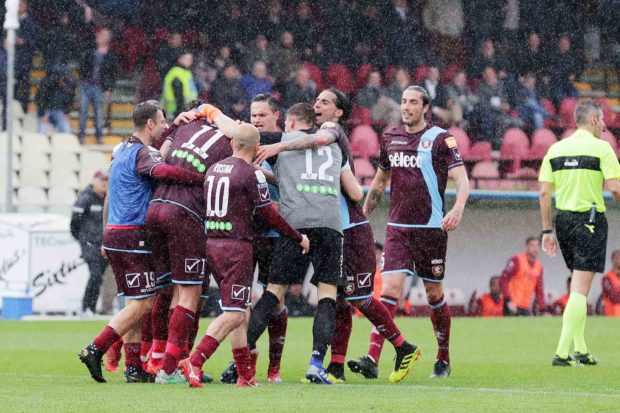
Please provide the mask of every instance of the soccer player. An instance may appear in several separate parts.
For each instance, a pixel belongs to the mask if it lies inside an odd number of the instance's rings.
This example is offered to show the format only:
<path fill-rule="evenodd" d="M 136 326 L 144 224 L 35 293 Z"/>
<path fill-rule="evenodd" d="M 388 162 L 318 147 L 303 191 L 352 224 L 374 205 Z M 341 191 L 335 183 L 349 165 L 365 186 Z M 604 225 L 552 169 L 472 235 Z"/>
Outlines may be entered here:
<path fill-rule="evenodd" d="M 572 273 L 570 293 L 563 316 L 562 330 L 552 366 L 565 366 L 594 365 L 598 362 L 588 351 L 585 339 L 585 330 L 587 311 L 587 298 L 595 273 L 604 271 L 608 228 L 605 212 L 606 208 L 603 196 L 603 183 L 610 190 L 616 200 L 620 200 L 620 165 L 617 157 L 609 143 L 600 139 L 601 135 L 606 128 L 602 110 L 599 104 L 591 100 L 584 100 L 575 109 L 574 117 L 578 128 L 574 134 L 552 145 L 545 156 L 541 165 L 539 179 L 541 183 L 540 206 L 543 228 L 542 248 L 551 258 L 555 256 L 559 245 L 567 267 Z M 555 219 L 556 238 L 553 233 L 551 199 L 555 189 L 555 206 L 559 211 Z M 569 354 L 570 348 L 574 342 L 574 355 Z"/>
<path fill-rule="evenodd" d="M 407 343 L 394 322 L 393 316 L 381 302 L 373 297 L 373 283 L 372 274 L 375 270 L 374 237 L 368 220 L 357 202 L 362 199 L 350 196 L 355 191 L 343 191 L 340 201 L 341 221 L 344 237 L 344 270 L 348 281 L 340 291 L 340 297 L 336 311 L 336 329 L 332 343 L 332 359 L 328 369 L 328 377 L 331 382 L 344 382 L 344 362 L 352 327 L 351 310 L 344 300 L 352 304 L 362 312 L 377 329 L 378 333 L 389 340 L 395 346 L 396 352 L 395 368 L 390 377 L 390 381 L 397 382 L 405 378 L 420 353 L 416 346 Z M 322 91 L 315 101 L 314 110 L 317 117 L 316 123 L 322 127 L 314 134 L 297 139 L 264 146 L 259 151 L 259 160 L 272 156 L 284 151 L 315 148 L 337 142 L 343 153 L 350 156 L 351 151 L 348 138 L 339 123 L 348 119 L 351 109 L 348 98 L 340 91 L 332 88 Z M 357 186 L 354 176 L 351 176 L 355 186 Z"/>
<path fill-rule="evenodd" d="M 156 375 L 156 382 L 161 384 L 184 383 L 186 378 L 176 369 L 182 352 L 187 352 L 195 337 L 202 303 L 201 296 L 204 283 L 208 283 L 210 271 L 206 266 L 205 234 L 203 220 L 205 213 L 205 202 L 202 187 L 189 187 L 163 181 L 157 186 L 147 213 L 146 226 L 153 252 L 155 272 L 158 278 L 170 276 L 178 298 L 169 322 L 164 358 L 150 358 L 148 372 Z M 180 126 L 167 139 L 170 143 L 166 150 L 166 163 L 198 173 L 203 174 L 214 164 L 232 155 L 230 141 L 216 126 L 202 118 Z M 195 101 L 190 109 L 194 109 L 204 102 Z"/>
<path fill-rule="evenodd" d="M 155 297 L 157 284 L 151 262 L 151 251 L 146 239 L 144 227 L 148 204 L 151 199 L 153 180 L 168 180 L 187 185 L 203 185 L 203 175 L 165 164 L 158 151 L 148 146 L 160 137 L 167 126 L 162 107 L 154 99 L 137 104 L 133 112 L 134 133 L 116 152 L 110 169 L 109 190 L 104 209 L 104 219 L 106 223 L 103 239 L 103 248 L 111 264 L 119 293 L 126 297 L 126 307 L 113 317 L 108 325 L 93 341 L 90 345 L 80 351 L 79 358 L 85 364 L 94 380 L 98 382 L 105 382 L 101 369 L 103 354 L 123 336 L 126 361 L 125 375 L 128 382 L 139 382 L 152 381 L 153 377 L 142 370 L 140 359 L 140 326 L 142 317 L 150 311 Z"/>
<path fill-rule="evenodd" d="M 504 297 L 501 292 L 500 285 L 500 276 L 492 276 L 489 281 L 489 292 L 485 293 L 474 302 L 474 307 L 471 311 L 472 315 L 484 317 L 503 317 L 504 313 Z"/>
<path fill-rule="evenodd" d="M 252 242 L 254 235 L 252 220 L 254 213 L 260 216 L 285 239 L 291 240 L 291 253 L 307 254 L 310 244 L 308 238 L 292 228 L 271 203 L 268 186 L 264 174 L 252 165 L 259 143 L 259 131 L 251 124 L 241 124 L 233 135 L 233 156 L 215 164 L 208 170 L 204 188 L 206 205 L 207 263 L 220 287 L 222 314 L 209 325 L 205 335 L 190 358 L 180 361 L 179 366 L 191 387 L 201 387 L 202 366 L 217 349 L 221 341 L 229 335 L 239 376 L 237 387 L 257 386 L 251 364 L 244 323 L 246 309 L 250 305 L 252 280 L 254 271 Z"/>
<path fill-rule="evenodd" d="M 543 313 L 545 308 L 544 297 L 543 268 L 541 262 L 537 258 L 540 246 L 540 240 L 536 237 L 528 237 L 525 244 L 526 248 L 524 252 L 514 256 L 509 259 L 500 279 L 500 285 L 504 299 L 504 315 L 509 316 L 526 316 L 531 314 L 531 306 L 532 296 L 535 295 L 538 313 Z"/>
<path fill-rule="evenodd" d="M 469 192 L 469 183 L 455 138 L 441 128 L 427 124 L 425 117 L 431 106 L 427 90 L 418 86 L 410 86 L 402 93 L 401 108 L 403 125 L 387 131 L 383 134 L 379 167 L 364 205 L 364 212 L 369 217 L 382 199 L 387 183 L 391 179 L 391 197 L 385 244 L 385 261 L 382 276 L 382 301 L 394 313 L 406 276 L 416 274 L 424 283 L 428 302 L 432 310 L 431 319 L 438 344 L 438 352 L 431 377 L 448 377 L 450 373 L 449 345 L 451 320 L 450 311 L 445 299 L 443 289 L 448 232 L 456 229 L 460 222 Z M 349 366 L 366 376 L 377 368 L 384 338 L 373 331 L 368 355 L 357 360 L 350 360 Z M 445 214 L 444 194 L 448 176 L 456 181 L 457 191 L 455 205 Z"/>
<path fill-rule="evenodd" d="M 282 299 L 270 319 L 268 327 L 269 339 L 269 362 L 267 376 L 267 383 L 281 383 L 280 364 L 286 335 L 288 316 L 288 311 Z M 268 273 L 278 233 L 270 229 L 259 217 L 255 217 L 254 259 L 258 267 L 258 283 L 266 289 L 268 282 Z M 254 97 L 250 106 L 250 122 L 262 133 L 276 132 L 279 130 L 277 122 L 280 114 L 277 102 L 271 94 L 259 94 Z M 221 376 L 222 383 L 235 384 L 237 380 L 237 374 L 236 367 L 233 361 Z M 279 192 L 277 186 L 269 184 L 271 200 L 277 205 L 279 199 Z M 264 170 L 272 171 L 271 166 L 265 161 L 261 165 Z M 256 351 L 251 357 L 257 357 Z"/>
<path fill-rule="evenodd" d="M 603 315 L 610 317 L 620 317 L 620 249 L 616 249 L 611 254 L 612 267 L 601 280 L 602 288 L 602 297 Z"/>

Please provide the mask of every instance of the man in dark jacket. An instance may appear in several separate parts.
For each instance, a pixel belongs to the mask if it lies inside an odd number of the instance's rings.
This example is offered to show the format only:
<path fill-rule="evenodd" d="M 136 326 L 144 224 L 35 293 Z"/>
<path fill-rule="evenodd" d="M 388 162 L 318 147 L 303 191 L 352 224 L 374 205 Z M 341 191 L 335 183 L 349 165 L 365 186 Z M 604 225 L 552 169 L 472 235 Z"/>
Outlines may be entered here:
<path fill-rule="evenodd" d="M 55 126 L 58 132 L 67 133 L 71 133 L 71 127 L 68 115 L 71 110 L 75 94 L 76 82 L 72 75 L 68 65 L 57 65 L 41 83 L 35 100 L 38 109 L 38 133 L 49 133 L 51 125 Z"/>
<path fill-rule="evenodd" d="M 84 51 L 80 62 L 79 71 L 81 79 L 80 84 L 80 96 L 79 133 L 80 142 L 84 140 L 89 104 L 93 104 L 95 115 L 95 135 L 98 143 L 101 143 L 103 125 L 104 121 L 104 102 L 111 97 L 117 73 L 117 59 L 112 53 L 110 49 L 111 33 L 109 29 L 103 28 L 98 31 L 95 36 L 96 47 L 94 49 L 88 48 Z"/>
<path fill-rule="evenodd" d="M 101 255 L 101 248 L 103 232 L 103 207 L 108 185 L 108 176 L 107 171 L 97 171 L 94 175 L 92 184 L 87 186 L 79 195 L 73 209 L 70 225 L 71 234 L 80 244 L 82 256 L 89 268 L 90 276 L 86 288 L 82 304 L 82 312 L 91 311 L 94 315 L 104 272 L 107 266 L 107 260 Z"/>

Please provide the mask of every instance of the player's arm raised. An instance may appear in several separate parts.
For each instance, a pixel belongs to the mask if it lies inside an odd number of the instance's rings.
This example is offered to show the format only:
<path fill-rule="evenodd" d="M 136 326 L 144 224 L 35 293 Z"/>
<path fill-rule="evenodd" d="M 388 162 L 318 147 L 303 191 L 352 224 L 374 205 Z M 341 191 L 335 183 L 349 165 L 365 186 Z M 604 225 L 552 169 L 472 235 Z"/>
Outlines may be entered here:
<path fill-rule="evenodd" d="M 196 117 L 201 118 L 201 117 L 205 118 L 210 122 L 216 125 L 221 132 L 227 137 L 232 138 L 236 133 L 239 123 L 226 115 L 218 108 L 216 106 L 209 104 L 203 104 L 196 109 Z"/>
<path fill-rule="evenodd" d="M 380 167 L 377 172 L 369 189 L 368 194 L 364 203 L 363 210 L 364 214 L 368 217 L 374 210 L 380 202 L 386 189 L 391 173 L 389 170 L 385 170 Z"/>
<path fill-rule="evenodd" d="M 454 180 L 456 184 L 456 200 L 452 209 L 444 217 L 441 224 L 441 228 L 445 231 L 451 231 L 457 228 L 462 218 L 463 213 L 469 194 L 469 182 L 466 170 L 464 166 L 455 166 L 449 170 L 449 177 Z"/>
<path fill-rule="evenodd" d="M 320 130 L 315 133 L 293 140 L 267 145 L 260 146 L 257 153 L 256 163 L 260 164 L 264 161 L 285 151 L 290 151 L 312 149 L 328 145 L 336 141 L 336 137 L 325 131 Z"/>

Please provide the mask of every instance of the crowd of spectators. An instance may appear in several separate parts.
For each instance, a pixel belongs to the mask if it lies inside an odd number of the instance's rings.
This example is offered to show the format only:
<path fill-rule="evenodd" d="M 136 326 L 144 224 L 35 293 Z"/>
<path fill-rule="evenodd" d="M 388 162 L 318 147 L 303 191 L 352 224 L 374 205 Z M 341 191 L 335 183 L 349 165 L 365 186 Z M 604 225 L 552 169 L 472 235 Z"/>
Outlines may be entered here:
<path fill-rule="evenodd" d="M 18 99 L 27 107 L 30 71 L 33 51 L 40 49 L 48 74 L 58 66 L 76 62 L 80 75 L 81 111 L 80 134 L 83 138 L 87 103 L 94 103 L 97 139 L 101 134 L 101 104 L 110 93 L 110 83 L 119 71 L 122 77 L 139 78 L 138 99 L 163 97 L 166 76 L 177 64 L 180 54 L 192 54 L 193 83 L 198 94 L 220 106 L 230 116 L 247 118 L 249 103 L 255 94 L 269 92 L 277 95 L 283 110 L 295 102 L 311 100 L 322 86 L 335 84 L 349 94 L 360 108 L 368 109 L 374 126 L 392 125 L 399 122 L 398 106 L 402 89 L 411 82 L 424 85 L 432 97 L 432 120 L 447 126 L 460 126 L 476 139 L 490 142 L 499 150 L 501 133 L 512 126 L 532 130 L 544 127 L 546 119 L 555 120 L 549 102 L 556 110 L 564 98 L 579 96 L 574 84 L 585 66 L 584 28 L 586 23 L 614 31 L 607 14 L 618 12 L 605 1 L 555 1 L 425 0 L 341 1 L 268 0 L 260 3 L 241 0 L 216 2 L 208 7 L 196 0 L 163 1 L 59 0 L 58 7 L 50 8 L 44 0 L 22 1 L 25 16 L 18 34 Z M 111 44 L 102 44 L 92 35 L 106 26 L 113 37 Z M 601 36 L 601 50 L 613 50 L 605 42 L 616 42 L 614 36 Z M 614 58 L 601 54 L 602 60 Z"/>

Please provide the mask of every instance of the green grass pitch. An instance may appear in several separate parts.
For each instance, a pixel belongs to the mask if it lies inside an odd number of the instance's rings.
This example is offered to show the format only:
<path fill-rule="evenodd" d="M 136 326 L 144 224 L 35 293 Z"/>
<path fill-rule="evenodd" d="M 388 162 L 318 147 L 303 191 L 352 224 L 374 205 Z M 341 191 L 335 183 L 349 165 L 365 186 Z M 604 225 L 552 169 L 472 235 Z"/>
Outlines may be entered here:
<path fill-rule="evenodd" d="M 231 385 L 211 384 L 202 389 L 191 389 L 184 386 L 164 386 L 152 384 L 124 384 L 121 374 L 106 373 L 108 384 L 97 384 L 90 379 L 85 368 L 78 360 L 77 353 L 105 325 L 103 321 L 55 322 L 0 322 L 0 411 L 5 412 L 193 412 L 397 412 L 487 412 L 536 412 L 540 411 L 561 412 L 620 411 L 620 319 L 588 318 L 587 337 L 591 352 L 601 359 L 599 366 L 579 368 L 551 368 L 550 363 L 561 326 L 561 319 L 545 317 L 509 319 L 454 319 L 452 323 L 451 354 L 453 370 L 450 378 L 443 380 L 429 379 L 437 346 L 429 319 L 399 319 L 398 324 L 409 339 L 420 346 L 423 354 L 410 375 L 399 385 L 390 384 L 387 379 L 392 367 L 393 348 L 387 343 L 381 362 L 379 379 L 370 381 L 349 372 L 345 385 L 323 386 L 301 384 L 311 349 L 311 319 L 290 319 L 283 361 L 283 385 L 265 385 L 252 389 L 238 389 Z M 356 318 L 348 357 L 357 357 L 366 353 L 370 323 Z M 205 366 L 205 371 L 217 378 L 231 358 L 230 346 L 226 341 Z M 267 362 L 266 337 L 261 338 L 257 380 L 264 383 Z M 208 320 L 202 319 L 199 336 L 205 330 Z"/>

